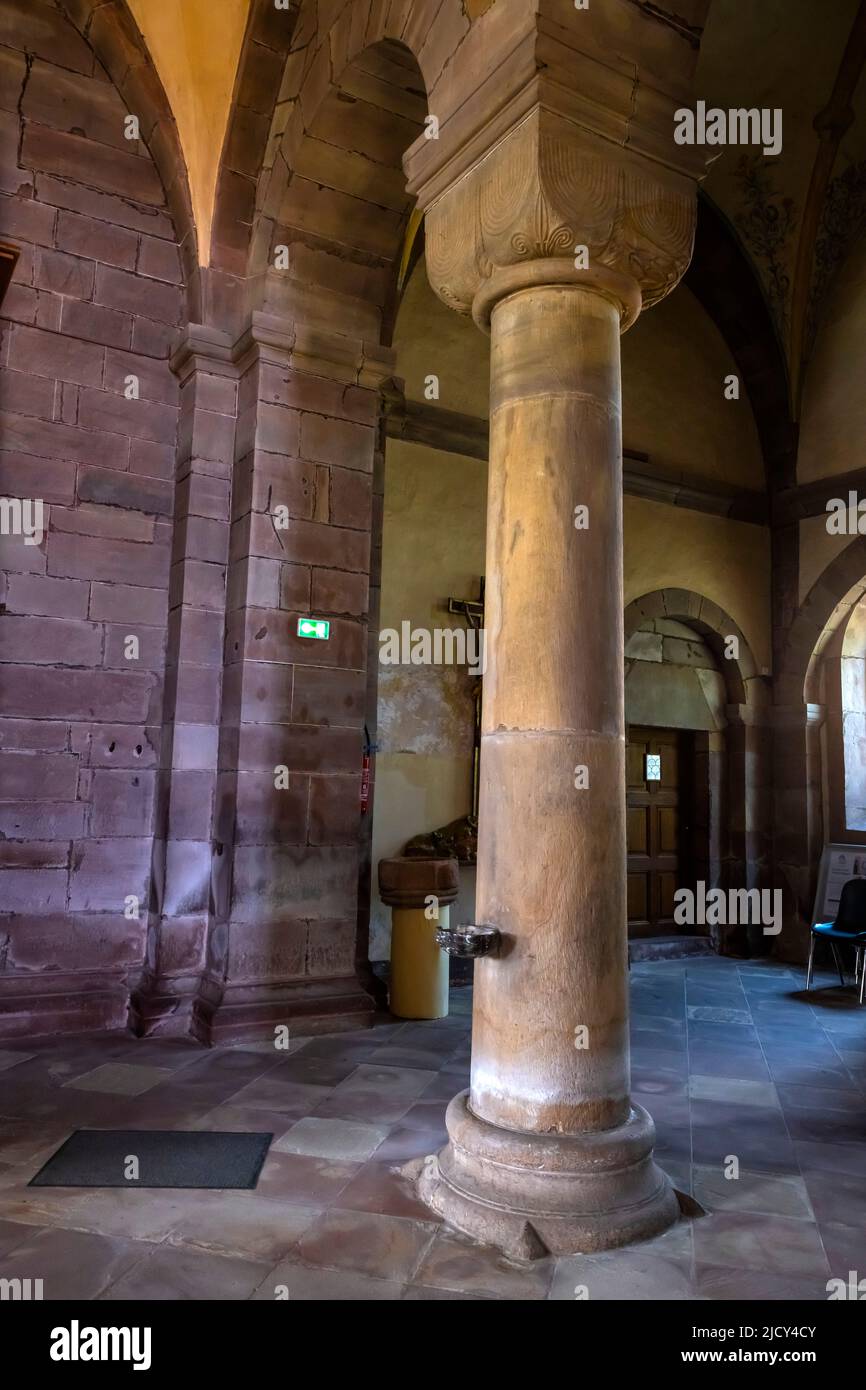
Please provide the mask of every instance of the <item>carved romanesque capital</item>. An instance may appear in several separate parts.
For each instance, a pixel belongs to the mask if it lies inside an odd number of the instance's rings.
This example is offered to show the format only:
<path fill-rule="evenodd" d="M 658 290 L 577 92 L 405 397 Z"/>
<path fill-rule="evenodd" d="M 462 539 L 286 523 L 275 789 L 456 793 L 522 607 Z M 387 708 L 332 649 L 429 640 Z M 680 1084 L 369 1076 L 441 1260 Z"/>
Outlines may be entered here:
<path fill-rule="evenodd" d="M 672 290 L 686 270 L 692 251 L 696 213 L 695 181 L 691 177 L 597 137 L 539 105 L 431 203 L 426 212 L 426 263 L 431 286 L 444 302 L 487 328 L 493 305 L 505 295 L 533 284 L 585 283 L 619 303 L 624 331 L 644 307 L 654 304 Z"/>

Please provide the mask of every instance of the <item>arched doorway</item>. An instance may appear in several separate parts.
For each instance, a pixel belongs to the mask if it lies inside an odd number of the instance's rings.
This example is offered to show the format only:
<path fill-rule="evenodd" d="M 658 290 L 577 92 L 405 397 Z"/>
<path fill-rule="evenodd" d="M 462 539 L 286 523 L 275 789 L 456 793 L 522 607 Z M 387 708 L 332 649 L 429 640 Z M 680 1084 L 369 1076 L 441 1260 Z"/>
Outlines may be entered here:
<path fill-rule="evenodd" d="M 768 871 L 766 736 L 764 725 L 765 692 L 746 639 L 734 621 L 714 603 L 693 591 L 664 588 L 634 601 L 626 608 L 624 620 L 629 874 L 629 935 L 655 939 L 683 933 L 709 936 L 716 950 L 737 954 L 764 951 L 758 934 L 743 926 L 682 925 L 674 917 L 676 889 L 760 887 Z"/>
<path fill-rule="evenodd" d="M 856 841 L 859 833 L 845 828 L 844 753 L 841 684 L 841 662 L 849 623 L 866 590 L 866 538 L 857 537 L 824 570 L 804 598 L 789 631 L 779 672 L 774 682 L 774 863 L 785 900 L 785 928 L 780 946 L 785 958 L 804 959 L 808 937 L 805 929 L 812 911 L 823 844 L 838 834 Z"/>

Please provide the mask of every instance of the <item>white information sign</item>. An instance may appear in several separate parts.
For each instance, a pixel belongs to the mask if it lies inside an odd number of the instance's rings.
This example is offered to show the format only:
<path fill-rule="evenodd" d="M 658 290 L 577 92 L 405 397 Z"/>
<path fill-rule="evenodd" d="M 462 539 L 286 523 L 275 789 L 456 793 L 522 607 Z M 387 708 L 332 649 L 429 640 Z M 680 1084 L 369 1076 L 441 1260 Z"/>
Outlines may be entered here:
<path fill-rule="evenodd" d="M 823 850 L 812 922 L 824 922 L 834 919 L 837 912 L 842 889 L 846 882 L 854 878 L 866 878 L 866 845 L 828 844 Z"/>

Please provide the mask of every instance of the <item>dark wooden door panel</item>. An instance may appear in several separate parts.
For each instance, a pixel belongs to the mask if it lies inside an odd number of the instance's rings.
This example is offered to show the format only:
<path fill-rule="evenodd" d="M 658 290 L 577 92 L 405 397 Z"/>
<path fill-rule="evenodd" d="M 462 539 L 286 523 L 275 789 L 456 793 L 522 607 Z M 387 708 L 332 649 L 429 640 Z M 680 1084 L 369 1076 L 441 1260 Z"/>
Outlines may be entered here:
<path fill-rule="evenodd" d="M 673 918 L 675 891 L 691 881 L 685 848 L 687 838 L 683 815 L 688 809 L 689 800 L 684 784 L 690 771 L 690 739 L 680 731 L 632 727 L 629 731 L 626 755 L 627 801 L 627 903 L 629 935 L 642 937 L 673 934 L 680 930 Z M 660 759 L 660 778 L 647 778 L 648 759 Z"/>

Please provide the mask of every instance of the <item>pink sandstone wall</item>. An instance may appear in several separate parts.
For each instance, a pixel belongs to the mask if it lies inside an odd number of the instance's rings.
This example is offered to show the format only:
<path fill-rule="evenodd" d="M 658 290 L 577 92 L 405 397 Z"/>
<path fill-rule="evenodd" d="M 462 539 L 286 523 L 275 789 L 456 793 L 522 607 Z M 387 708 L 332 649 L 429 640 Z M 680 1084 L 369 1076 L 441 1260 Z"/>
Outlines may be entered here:
<path fill-rule="evenodd" d="M 0 1008 L 24 1019 L 28 995 L 57 992 L 57 1023 L 70 1008 L 95 1025 L 125 1020 L 124 976 L 142 959 L 150 889 L 167 615 L 179 387 L 166 359 L 185 310 L 178 248 L 159 175 L 146 147 L 124 137 L 125 104 L 86 42 L 56 8 L 31 0 L 4 0 L 0 12 L 0 235 L 22 249 L 0 320 L 0 496 L 43 498 L 46 536 L 38 547 L 3 537 L 0 649 Z M 138 637 L 138 660 L 125 658 L 126 637 Z M 141 398 L 126 399 L 125 382 L 134 373 Z M 140 900 L 138 916 L 124 916 L 124 898 Z"/>

